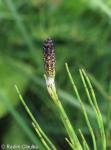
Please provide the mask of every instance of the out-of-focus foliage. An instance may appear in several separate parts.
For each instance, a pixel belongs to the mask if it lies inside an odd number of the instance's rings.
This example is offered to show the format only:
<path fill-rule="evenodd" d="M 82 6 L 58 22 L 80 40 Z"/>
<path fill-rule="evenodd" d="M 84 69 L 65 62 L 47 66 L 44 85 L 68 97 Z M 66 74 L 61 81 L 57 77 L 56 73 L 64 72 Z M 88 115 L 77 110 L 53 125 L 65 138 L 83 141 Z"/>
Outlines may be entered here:
<path fill-rule="evenodd" d="M 111 12 L 111 0 L 69 0 L 71 1 L 63 0 L 0 0 L 0 72 L 0 115 L 3 119 L 6 114 L 7 106 L 5 108 L 1 98 L 5 95 L 5 97 L 13 108 L 14 110 L 17 109 L 15 113 L 19 112 L 22 119 L 26 118 L 26 114 L 22 112 L 22 108 L 19 104 L 16 92 L 14 88 L 14 84 L 17 84 L 23 95 L 25 100 L 37 119 L 41 126 L 57 144 L 62 149 L 68 148 L 66 142 L 61 140 L 65 135 L 64 131 L 60 122 L 58 119 L 58 114 L 56 109 L 50 101 L 46 89 L 44 86 L 44 78 L 43 53 L 42 46 L 43 40 L 49 36 L 53 38 L 55 42 L 56 56 L 57 61 L 56 82 L 59 94 L 62 100 L 62 102 L 71 120 L 75 125 L 77 129 L 81 127 L 90 144 L 92 144 L 89 132 L 86 127 L 82 113 L 80 111 L 80 107 L 70 86 L 64 64 L 67 61 L 75 81 L 85 103 L 87 102 L 83 89 L 82 89 L 78 71 L 78 66 L 84 66 L 91 75 L 94 84 L 99 106 L 103 114 L 107 136 L 107 144 L 110 150 L 111 146 L 110 137 L 111 139 L 110 131 L 111 127 L 110 118 L 111 113 L 110 110 L 111 90 L 110 86 L 111 74 Z M 96 130 L 94 115 L 88 104 L 86 104 L 93 126 Z M 1 140 L 3 143 L 3 138 L 4 131 L 1 135 Z M 28 117 L 25 121 L 25 125 L 21 125 L 22 129 L 26 124 Z M 7 125 L 8 130 L 10 129 L 10 125 Z M 4 125 L 1 125 L 1 129 L 3 129 Z M 8 137 L 8 132 L 4 135 Z M 10 117 L 9 122 L 13 118 Z M 28 134 L 28 130 L 24 131 Z M 23 136 L 24 138 L 24 133 L 22 131 Z M 14 137 L 11 137 L 13 141 Z M 13 115 L 12 110 L 11 113 Z M 10 111 L 7 114 L 8 115 Z"/>
<path fill-rule="evenodd" d="M 16 92 L 14 90 L 14 84 L 18 84 L 21 88 L 22 91 L 22 89 L 24 90 L 26 86 L 28 79 L 22 74 L 24 73 L 20 73 L 19 69 L 22 68 L 25 72 L 29 72 L 29 74 L 33 74 L 30 72 L 32 71 L 30 67 L 29 66 L 19 62 L 14 62 L 14 61 L 12 62 L 5 56 L 1 56 L 0 59 L 0 67 L 1 71 L 0 76 L 1 81 L 0 88 L 0 95 L 4 96 L 8 99 L 10 98 L 11 99 L 10 104 L 11 102 L 13 106 L 14 105 L 18 103 Z M 4 102 L 1 97 L 0 106 L 0 118 L 7 114 L 7 108 Z M 15 63 L 14 64 L 13 67 L 11 63 Z"/>

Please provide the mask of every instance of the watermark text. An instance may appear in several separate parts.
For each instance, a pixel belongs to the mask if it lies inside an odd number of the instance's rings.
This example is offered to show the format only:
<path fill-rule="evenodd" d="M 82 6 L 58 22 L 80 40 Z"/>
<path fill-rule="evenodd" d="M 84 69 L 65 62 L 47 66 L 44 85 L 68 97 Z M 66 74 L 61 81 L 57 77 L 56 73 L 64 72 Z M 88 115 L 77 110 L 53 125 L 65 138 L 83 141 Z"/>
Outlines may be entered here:
<path fill-rule="evenodd" d="M 20 144 L 22 145 L 18 144 L 2 144 L 1 146 L 1 150 L 7 150 L 5 149 L 10 150 L 39 150 L 38 146 L 33 144 L 32 145 L 28 144 Z"/>

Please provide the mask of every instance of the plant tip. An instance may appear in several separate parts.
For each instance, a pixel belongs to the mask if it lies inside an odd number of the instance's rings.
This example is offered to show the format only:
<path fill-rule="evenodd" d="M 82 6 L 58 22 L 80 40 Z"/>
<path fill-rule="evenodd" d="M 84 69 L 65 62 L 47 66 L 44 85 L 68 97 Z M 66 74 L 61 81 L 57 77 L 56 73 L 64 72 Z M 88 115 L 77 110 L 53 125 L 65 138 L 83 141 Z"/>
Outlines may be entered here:
<path fill-rule="evenodd" d="M 49 78 L 55 78 L 55 66 L 56 62 L 55 57 L 55 53 L 53 41 L 51 38 L 49 38 L 45 40 L 43 45 L 44 55 L 44 61 L 45 69 L 45 73 L 48 79 Z"/>

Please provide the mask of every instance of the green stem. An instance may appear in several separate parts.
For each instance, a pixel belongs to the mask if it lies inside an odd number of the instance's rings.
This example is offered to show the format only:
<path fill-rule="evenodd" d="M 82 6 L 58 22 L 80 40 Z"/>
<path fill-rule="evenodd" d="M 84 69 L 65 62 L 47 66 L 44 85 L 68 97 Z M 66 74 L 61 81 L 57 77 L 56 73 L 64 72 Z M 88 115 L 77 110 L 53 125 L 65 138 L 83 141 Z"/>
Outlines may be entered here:
<path fill-rule="evenodd" d="M 81 99 L 78 91 L 74 81 L 68 67 L 67 63 L 64 65 L 66 65 L 66 69 L 71 83 L 76 94 L 77 98 L 79 101 L 81 105 L 84 116 L 88 127 L 92 137 L 93 142 L 94 150 L 97 150 L 96 141 L 93 129 L 92 128 L 88 117 L 84 106 Z"/>
<path fill-rule="evenodd" d="M 34 123 L 32 121 L 32 125 L 40 138 L 41 141 L 47 150 L 52 150 L 50 148 L 40 133 L 38 129 Z"/>
<path fill-rule="evenodd" d="M 90 102 L 90 103 L 94 103 L 90 105 L 93 105 L 93 108 L 96 114 L 96 117 L 98 125 L 100 130 L 101 138 L 102 140 L 101 141 L 103 149 L 104 150 L 106 150 L 106 138 L 104 128 L 102 116 L 98 106 L 95 94 L 91 83 L 85 71 L 83 70 L 85 69 L 81 69 L 81 75 L 83 82 L 83 83 L 86 88 L 85 88 L 88 98 Z M 88 89 L 88 88 L 85 82 L 85 80 L 86 79 L 87 82 L 90 90 L 91 96 L 92 94 L 92 100 L 90 95 Z M 85 77 L 85 79 L 83 78 Z"/>
<path fill-rule="evenodd" d="M 18 87 L 15 85 L 15 88 L 23 105 L 27 112 L 30 117 L 35 125 L 38 129 L 38 130 L 44 138 L 49 144 L 52 148 L 53 150 L 57 150 L 55 146 L 50 140 L 44 132 L 43 132 L 38 123 L 36 120 L 28 107 L 25 102 L 19 91 Z"/>
<path fill-rule="evenodd" d="M 82 150 L 82 147 L 78 139 L 74 130 L 68 117 L 62 105 L 60 99 L 59 101 L 58 95 L 57 95 L 55 86 L 53 87 L 52 85 L 51 92 L 53 94 L 50 95 L 58 108 L 62 121 L 65 127 L 70 139 L 71 143 L 73 146 L 73 150 Z"/>

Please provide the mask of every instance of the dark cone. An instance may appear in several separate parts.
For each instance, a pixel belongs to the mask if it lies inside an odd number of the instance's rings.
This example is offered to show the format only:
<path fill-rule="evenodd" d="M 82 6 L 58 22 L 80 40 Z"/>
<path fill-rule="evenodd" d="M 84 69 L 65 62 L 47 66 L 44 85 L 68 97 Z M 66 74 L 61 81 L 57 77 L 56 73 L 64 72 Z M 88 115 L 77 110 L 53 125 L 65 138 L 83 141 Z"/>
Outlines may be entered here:
<path fill-rule="evenodd" d="M 55 60 L 55 56 L 54 45 L 52 39 L 48 38 L 44 43 L 43 50 L 44 48 L 44 58 L 45 70 L 47 78 L 49 77 L 54 78 L 55 76 L 55 65 L 56 61 Z"/>

